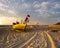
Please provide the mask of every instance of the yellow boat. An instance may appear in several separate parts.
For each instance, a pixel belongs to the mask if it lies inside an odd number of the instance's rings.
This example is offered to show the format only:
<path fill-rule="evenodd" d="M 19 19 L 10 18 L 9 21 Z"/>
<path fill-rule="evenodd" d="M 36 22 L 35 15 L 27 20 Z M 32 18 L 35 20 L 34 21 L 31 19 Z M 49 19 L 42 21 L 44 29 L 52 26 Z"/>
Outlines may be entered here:
<path fill-rule="evenodd" d="M 16 29 L 25 30 L 27 25 L 25 24 L 15 24 L 17 25 L 13 25 L 13 29 Z"/>
<path fill-rule="evenodd" d="M 12 25 L 13 29 L 18 30 L 16 29 L 21 30 L 25 30 L 28 22 L 29 22 L 29 19 L 30 15 L 27 15 L 23 23 L 22 20 L 20 24 L 19 22 L 13 23 L 13 27 Z"/>

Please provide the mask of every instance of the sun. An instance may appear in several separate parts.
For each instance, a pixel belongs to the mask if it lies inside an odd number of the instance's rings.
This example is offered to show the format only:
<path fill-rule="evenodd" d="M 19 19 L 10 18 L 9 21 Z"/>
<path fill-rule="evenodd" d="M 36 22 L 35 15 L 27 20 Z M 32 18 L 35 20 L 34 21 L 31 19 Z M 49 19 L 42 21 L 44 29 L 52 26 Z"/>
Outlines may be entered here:
<path fill-rule="evenodd" d="M 3 19 L 4 18 L 0 17 L 0 25 L 3 25 Z"/>
<path fill-rule="evenodd" d="M 3 19 L 1 17 L 0 21 L 0 25 L 3 25 Z"/>
<path fill-rule="evenodd" d="M 4 23 L 0 21 L 0 25 L 2 25 Z"/>

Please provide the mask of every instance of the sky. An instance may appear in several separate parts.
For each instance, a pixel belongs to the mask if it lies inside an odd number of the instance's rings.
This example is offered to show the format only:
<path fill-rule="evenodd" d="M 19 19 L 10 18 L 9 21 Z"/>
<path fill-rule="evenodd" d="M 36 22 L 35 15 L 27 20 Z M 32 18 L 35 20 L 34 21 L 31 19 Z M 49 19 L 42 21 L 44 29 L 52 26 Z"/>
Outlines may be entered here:
<path fill-rule="evenodd" d="M 35 24 L 39 23 L 41 25 L 53 24 L 59 22 L 60 22 L 60 0 L 0 0 L 0 24 L 4 24 L 8 25 L 13 23 L 11 22 L 19 21 L 19 22 L 23 19 L 24 21 L 24 17 L 25 18 L 27 14 L 30 14 L 31 18 L 30 16 L 30 20 L 29 24 Z"/>

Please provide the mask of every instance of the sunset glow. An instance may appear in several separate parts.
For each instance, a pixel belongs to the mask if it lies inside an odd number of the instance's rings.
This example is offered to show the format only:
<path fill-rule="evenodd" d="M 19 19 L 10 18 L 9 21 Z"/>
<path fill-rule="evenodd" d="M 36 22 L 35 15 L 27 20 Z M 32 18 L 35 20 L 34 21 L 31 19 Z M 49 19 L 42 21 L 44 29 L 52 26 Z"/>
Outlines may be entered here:
<path fill-rule="evenodd" d="M 20 22 L 21 18 L 17 18 L 17 17 L 8 17 L 9 16 L 5 17 L 5 16 L 0 17 L 0 25 L 11 25 L 13 22 L 15 22 L 19 20 Z M 20 19 L 20 20 L 19 19 Z"/>

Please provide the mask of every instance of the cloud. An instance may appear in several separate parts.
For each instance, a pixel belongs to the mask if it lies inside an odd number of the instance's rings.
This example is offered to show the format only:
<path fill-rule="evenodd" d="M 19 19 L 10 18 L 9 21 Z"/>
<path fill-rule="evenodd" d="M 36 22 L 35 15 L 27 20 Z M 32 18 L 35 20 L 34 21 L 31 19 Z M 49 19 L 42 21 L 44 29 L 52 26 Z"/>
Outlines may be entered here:
<path fill-rule="evenodd" d="M 22 6 L 22 8 L 26 9 L 30 8 L 30 4 L 26 3 L 23 3 Z"/>
<path fill-rule="evenodd" d="M 35 12 L 37 12 L 42 16 L 49 16 L 49 14 L 48 14 L 50 11 L 48 9 L 49 2 L 43 2 L 37 5 L 40 7 L 36 9 Z M 36 4 L 35 5 L 36 7 Z"/>
<path fill-rule="evenodd" d="M 52 3 L 48 2 L 43 2 L 39 4 L 37 4 L 39 5 L 35 4 L 36 8 L 38 6 L 40 7 L 38 8 L 34 11 L 40 14 L 40 15 L 44 16 L 48 17 L 46 16 L 50 16 L 57 13 L 57 11 L 55 11 L 55 8 L 59 8 L 60 7 L 59 4 Z M 36 5 L 37 5 L 37 6 L 36 7 Z"/>
<path fill-rule="evenodd" d="M 60 8 L 60 4 L 55 4 L 54 8 Z"/>
<path fill-rule="evenodd" d="M 25 2 L 27 0 L 22 0 L 22 2 Z"/>
<path fill-rule="evenodd" d="M 8 14 L 16 15 L 16 12 L 12 10 L 3 8 L 0 8 L 0 10 Z"/>
<path fill-rule="evenodd" d="M 5 10 L 5 8 L 8 8 L 8 5 L 6 5 L 0 2 L 0 10 Z"/>
<path fill-rule="evenodd" d="M 7 12 L 11 14 L 16 15 L 16 11 L 15 13 L 12 9 L 11 11 L 9 8 Z"/>
<path fill-rule="evenodd" d="M 8 7 L 8 6 L 0 2 L 0 7 Z"/>
<path fill-rule="evenodd" d="M 42 2 L 41 5 L 43 7 L 47 7 L 45 6 L 49 5 L 49 2 Z"/>
<path fill-rule="evenodd" d="M 8 14 L 8 13 L 16 15 L 16 12 L 12 11 L 14 10 L 9 9 L 9 6 L 4 4 L 0 2 L 0 10 Z"/>
<path fill-rule="evenodd" d="M 33 4 L 34 9 L 35 8 L 39 8 L 40 7 L 40 3 L 38 1 L 34 1 Z"/>

